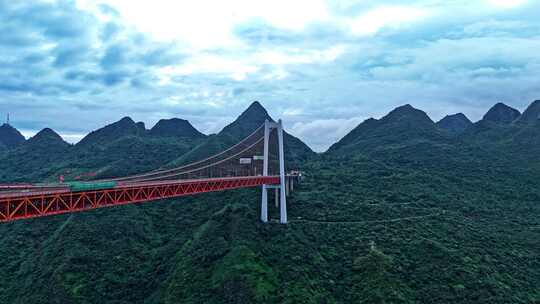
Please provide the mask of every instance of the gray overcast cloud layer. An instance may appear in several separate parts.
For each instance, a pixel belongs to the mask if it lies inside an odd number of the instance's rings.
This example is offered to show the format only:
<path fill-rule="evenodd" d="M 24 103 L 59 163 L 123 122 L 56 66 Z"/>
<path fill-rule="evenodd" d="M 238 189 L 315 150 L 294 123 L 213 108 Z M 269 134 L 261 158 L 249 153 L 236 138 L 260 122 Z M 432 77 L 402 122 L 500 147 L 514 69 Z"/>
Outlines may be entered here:
<path fill-rule="evenodd" d="M 453 1 L 289 1 L 276 8 L 290 13 L 286 16 L 260 14 L 256 11 L 234 11 L 234 5 L 242 6 L 242 1 L 231 1 L 232 11 L 225 11 L 223 16 L 199 13 L 190 23 L 170 24 L 163 33 L 179 33 L 177 37 L 160 37 L 160 32 L 137 25 L 137 18 L 130 18 L 121 0 L 97 4 L 84 1 L 0 1 L 0 114 L 11 113 L 14 126 L 30 134 L 46 126 L 55 129 L 69 141 L 76 141 L 83 134 L 126 116 L 143 121 L 150 127 L 161 118 L 178 117 L 190 120 L 197 128 L 206 133 L 216 132 L 233 119 L 254 100 L 260 100 L 273 117 L 283 117 L 287 129 L 318 151 L 324 150 L 366 118 L 382 116 L 396 106 L 407 103 L 426 111 L 435 120 L 456 112 L 462 112 L 476 121 L 494 103 L 502 101 L 521 110 L 540 95 L 540 2 L 519 0 Z M 158 7 L 161 1 L 152 1 Z M 154 17 L 161 18 L 158 10 Z"/>

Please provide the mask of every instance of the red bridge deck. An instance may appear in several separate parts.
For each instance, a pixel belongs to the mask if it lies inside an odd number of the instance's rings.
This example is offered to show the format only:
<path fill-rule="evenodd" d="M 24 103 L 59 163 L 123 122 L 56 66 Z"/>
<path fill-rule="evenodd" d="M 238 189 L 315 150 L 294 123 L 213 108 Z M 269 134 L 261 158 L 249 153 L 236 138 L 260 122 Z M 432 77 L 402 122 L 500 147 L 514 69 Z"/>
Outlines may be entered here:
<path fill-rule="evenodd" d="M 67 189 L 37 190 L 26 190 L 0 192 L 0 222 L 73 212 L 126 204 L 150 201 L 201 193 L 259 186 L 265 184 L 280 184 L 279 176 L 247 176 L 243 177 L 210 178 L 191 180 L 179 180 L 133 183 L 125 184 L 109 189 L 91 191 L 73 192 Z"/>

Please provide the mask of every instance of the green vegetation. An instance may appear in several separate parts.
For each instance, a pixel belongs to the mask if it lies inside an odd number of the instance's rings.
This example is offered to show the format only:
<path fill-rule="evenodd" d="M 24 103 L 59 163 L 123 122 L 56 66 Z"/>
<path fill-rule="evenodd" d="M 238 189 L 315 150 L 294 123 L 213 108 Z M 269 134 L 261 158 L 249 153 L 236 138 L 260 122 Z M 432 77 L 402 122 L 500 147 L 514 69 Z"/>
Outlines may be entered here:
<path fill-rule="evenodd" d="M 222 131 L 215 135 L 209 136 L 208 140 L 172 162 L 173 165 L 184 164 L 188 163 L 214 155 L 237 143 L 251 134 L 258 128 L 264 124 L 265 120 L 274 121 L 269 115 L 259 102 L 255 101 L 233 122 L 225 127 Z M 316 155 L 307 145 L 297 138 L 284 131 L 284 143 L 287 147 L 286 161 L 288 168 L 298 168 L 303 163 Z"/>
<path fill-rule="evenodd" d="M 0 182 L 15 181 L 19 182 L 30 181 L 58 181 L 59 176 L 64 175 L 66 180 L 84 180 L 122 176 L 152 170 L 164 165 L 173 160 L 180 154 L 185 153 L 201 142 L 203 139 L 179 138 L 169 138 L 153 137 L 142 135 L 124 135 L 110 142 L 84 146 L 72 146 L 60 140 L 44 140 L 36 141 L 31 139 L 19 146 L 0 155 Z"/>
<path fill-rule="evenodd" d="M 483 121 L 458 134 L 447 134 L 416 109 L 405 107 L 383 119 L 366 121 L 326 154 L 306 157 L 301 167 L 307 178 L 289 198 L 289 225 L 259 223 L 260 189 L 247 189 L 49 217 L 0 225 L 0 303 L 366 303 L 540 303 L 540 191 L 540 126 L 539 122 L 514 124 Z M 120 153 L 123 145 L 115 144 L 119 152 L 101 155 L 120 162 L 129 152 Z M 278 210 L 271 205 L 270 217 L 278 218 Z M 158 143 L 139 137 L 151 147 Z M 87 168 L 94 168 L 88 159 Z"/>

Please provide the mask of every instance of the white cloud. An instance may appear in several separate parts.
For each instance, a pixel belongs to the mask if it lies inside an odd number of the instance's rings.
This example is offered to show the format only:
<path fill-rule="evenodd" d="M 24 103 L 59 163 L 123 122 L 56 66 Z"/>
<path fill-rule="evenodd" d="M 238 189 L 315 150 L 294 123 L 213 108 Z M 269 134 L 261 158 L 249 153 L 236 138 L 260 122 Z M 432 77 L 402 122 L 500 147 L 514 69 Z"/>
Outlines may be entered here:
<path fill-rule="evenodd" d="M 271 71 L 271 72 L 264 75 L 263 76 L 262 78 L 265 80 L 280 80 L 285 78 L 290 75 L 289 74 L 286 70 L 281 67 Z"/>
<path fill-rule="evenodd" d="M 240 81 L 246 78 L 248 74 L 256 72 L 260 69 L 258 66 L 244 62 L 242 60 L 226 58 L 221 56 L 211 55 L 199 55 L 191 58 L 186 63 L 176 66 L 168 66 L 160 69 L 158 73 L 162 79 L 166 79 L 168 83 L 171 77 L 198 74 L 209 74 L 224 75 L 232 79 Z"/>
<path fill-rule="evenodd" d="M 253 100 L 260 100 L 270 112 L 281 114 L 294 133 L 318 150 L 323 150 L 360 122 L 356 117 L 372 116 L 380 117 L 397 105 L 412 103 L 438 118 L 452 112 L 463 111 L 472 119 L 479 118 L 494 101 L 501 100 L 520 108 L 540 95 L 537 76 L 540 72 L 539 42 L 540 12 L 538 1 L 513 0 L 450 1 L 434 0 L 403 1 L 327 0 L 284 0 L 268 1 L 246 0 L 217 1 L 121 0 L 76 0 L 83 12 L 71 9 L 65 12 L 70 18 L 52 27 L 26 16 L 20 16 L 20 26 L 5 31 L 0 41 L 22 41 L 20 49 L 13 45 L 1 46 L 0 53 L 4 67 L 0 72 L 0 112 L 11 112 L 26 119 L 17 126 L 30 131 L 48 125 L 62 134 L 87 132 L 126 115 L 146 121 L 156 121 L 164 116 L 185 118 L 204 131 L 215 132 L 231 121 Z M 86 46 L 75 48 L 87 54 L 84 60 L 76 60 L 60 68 L 53 65 L 62 46 L 71 51 L 73 39 L 54 38 L 52 29 L 68 29 L 79 19 L 90 20 L 77 25 L 81 33 L 91 36 Z M 126 60 L 112 69 L 104 69 L 99 62 L 112 43 L 127 47 Z M 109 41 L 101 38 L 108 21 L 120 28 Z M 43 16 L 53 16 L 70 7 L 72 2 L 43 11 Z M 154 46 L 163 46 L 164 53 L 171 52 L 178 60 L 165 60 L 160 52 L 153 53 Z M 107 2 L 119 11 L 121 16 L 97 6 Z M 0 24 L 8 24 L 13 17 L 0 10 Z M 144 57 L 148 60 L 161 62 L 150 67 Z M 389 29 L 388 35 L 376 35 Z M 85 19 L 90 13 L 98 17 Z"/>
<path fill-rule="evenodd" d="M 292 125 L 290 129 L 290 133 L 303 139 L 317 152 L 322 152 L 328 149 L 330 145 L 336 142 L 358 125 L 362 121 L 365 119 L 356 117 L 355 118 L 343 119 L 321 119 L 308 122 L 298 122 Z"/>
<path fill-rule="evenodd" d="M 284 50 L 266 50 L 255 53 L 253 56 L 253 61 L 263 64 L 277 65 L 294 64 L 302 64 L 321 63 L 330 62 L 335 60 L 346 51 L 344 44 L 321 50 L 311 50 L 293 49 L 282 51 Z"/>
<path fill-rule="evenodd" d="M 527 3 L 529 1 L 525 0 L 487 0 L 487 3 L 497 7 L 506 8 L 513 8 L 521 6 Z"/>
<path fill-rule="evenodd" d="M 430 11 L 428 9 L 411 6 L 381 6 L 374 9 L 370 10 L 351 20 L 349 24 L 351 32 L 356 35 L 370 35 L 375 34 L 384 27 L 397 28 L 405 24 L 417 21 L 430 15 Z"/>
<path fill-rule="evenodd" d="M 300 64 L 327 63 L 335 60 L 345 52 L 345 48 L 342 44 L 321 50 L 303 50 L 299 49 L 277 50 L 266 50 L 253 53 L 248 53 L 244 56 L 223 54 L 216 55 L 212 54 L 205 54 L 195 55 L 188 59 L 182 64 L 175 66 L 167 66 L 158 70 L 159 85 L 167 85 L 171 83 L 171 79 L 175 76 L 181 76 L 201 74 L 206 74 L 223 75 L 229 78 L 239 81 L 245 80 L 251 74 L 257 73 L 262 70 L 262 66 L 266 65 L 275 66 L 271 72 L 262 76 L 263 79 L 283 79 L 289 75 L 284 66 L 291 64 Z"/>
<path fill-rule="evenodd" d="M 308 24 L 328 18 L 328 13 L 325 2 L 321 0 L 299 0 L 291 1 L 285 0 L 263 1 L 239 0 L 219 1 L 209 0 L 187 1 L 154 0 L 150 1 L 117 0 L 110 0 L 105 2 L 116 8 L 127 22 L 141 31 L 151 34 L 156 39 L 169 41 L 176 40 L 184 42 L 190 47 L 200 49 L 237 46 L 242 43 L 232 35 L 232 28 L 237 24 L 253 18 L 260 18 L 272 25 L 280 28 L 298 31 L 304 29 Z M 89 9 L 89 0 L 78 0 L 86 5 L 80 5 Z"/>

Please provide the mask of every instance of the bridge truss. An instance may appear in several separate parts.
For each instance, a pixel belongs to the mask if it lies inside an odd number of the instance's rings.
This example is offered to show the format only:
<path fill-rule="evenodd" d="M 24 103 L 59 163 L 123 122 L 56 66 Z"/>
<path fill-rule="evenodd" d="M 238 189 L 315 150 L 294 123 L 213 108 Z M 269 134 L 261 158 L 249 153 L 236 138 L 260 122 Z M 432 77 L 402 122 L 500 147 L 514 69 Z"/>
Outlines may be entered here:
<path fill-rule="evenodd" d="M 261 221 L 268 222 L 268 189 L 274 188 L 279 189 L 280 205 L 280 223 L 287 223 L 286 196 L 287 177 L 285 173 L 283 133 L 282 121 L 274 122 L 267 121 L 250 135 L 235 145 L 219 153 L 198 161 L 176 167 L 161 169 L 135 175 L 76 183 L 36 184 L 22 184 L 0 185 L 0 222 L 4 222 L 58 214 L 90 210 L 98 208 L 151 201 L 209 192 L 251 187 L 262 186 Z"/>

